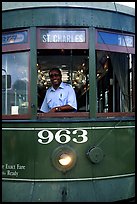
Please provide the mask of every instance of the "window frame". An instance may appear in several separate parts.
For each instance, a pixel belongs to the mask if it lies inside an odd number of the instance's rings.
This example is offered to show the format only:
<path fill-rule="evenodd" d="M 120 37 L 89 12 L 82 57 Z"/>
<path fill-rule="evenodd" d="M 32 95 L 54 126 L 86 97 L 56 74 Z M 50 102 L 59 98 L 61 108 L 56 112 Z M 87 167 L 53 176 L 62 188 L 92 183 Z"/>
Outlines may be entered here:
<path fill-rule="evenodd" d="M 126 32 L 122 33 L 113 31 L 111 31 L 100 29 L 96 29 L 95 33 L 96 37 L 95 48 L 96 46 L 96 51 L 105 51 L 112 52 L 125 53 L 134 55 L 135 53 L 135 36 L 134 34 L 124 33 Z M 101 32 L 106 32 L 112 34 L 112 33 L 114 34 L 125 35 L 132 36 L 133 38 L 133 47 L 129 47 L 125 46 L 116 45 L 102 44 L 98 43 L 98 36 L 97 38 L 98 31 Z M 105 112 L 107 113 L 100 112 L 102 113 L 97 112 L 96 116 L 99 117 L 120 117 L 135 116 L 134 107 L 132 112 Z M 135 75 L 134 77 L 135 72 L 134 61 L 133 64 L 133 75 L 132 84 L 133 92 L 132 94 L 136 93 L 135 92 L 135 81 L 134 79 Z M 135 95 L 132 95 L 133 103 L 134 106 Z M 133 57 L 134 59 L 134 56 Z M 96 68 L 97 70 L 97 67 Z"/>
<path fill-rule="evenodd" d="M 39 27 L 41 28 L 37 28 L 37 49 L 89 49 L 88 36 L 88 29 L 86 28 L 47 28 Z M 62 31 L 85 31 L 85 42 L 48 42 L 44 43 L 40 42 L 40 34 L 41 30 L 45 30 L 49 31 L 47 30 L 53 31 L 51 30 Z"/>
<path fill-rule="evenodd" d="M 110 31 L 101 29 L 96 29 L 96 50 L 101 50 L 108 51 L 117 52 L 128 53 L 135 54 L 135 35 L 133 34 L 131 34 L 123 32 L 122 33 L 113 31 L 114 32 Z M 98 32 L 104 32 L 110 34 L 126 35 L 133 37 L 133 47 L 123 46 L 119 45 L 103 44 L 98 43 Z"/>
<path fill-rule="evenodd" d="M 88 28 L 50 28 L 40 27 L 36 29 L 37 31 L 37 50 L 40 49 L 71 49 L 69 50 L 78 49 L 82 49 L 84 50 L 89 49 L 89 32 Z M 46 30 L 69 31 L 85 31 L 85 42 L 52 42 L 48 42 L 44 43 L 40 42 L 40 31 L 42 30 Z M 70 117 L 76 117 L 81 118 L 79 117 L 89 118 L 89 112 L 63 112 L 57 113 L 58 112 L 54 113 L 37 113 L 37 117 L 38 119 L 43 118 L 52 118 L 61 117 L 61 118 L 65 117 L 69 118 Z"/>
<path fill-rule="evenodd" d="M 28 81 L 30 82 L 30 33 L 29 29 L 22 29 L 20 30 L 14 30 L 10 31 L 12 30 L 6 31 L 1 33 L 4 34 L 14 34 L 19 33 L 25 31 L 27 32 L 27 38 L 28 36 L 27 42 L 23 43 L 17 43 L 17 44 L 13 42 L 14 43 L 2 45 L 2 55 L 5 54 L 15 53 L 26 52 L 28 53 Z M 6 115 L 2 115 L 2 119 L 29 119 L 31 116 L 31 107 L 30 103 L 31 99 L 30 94 L 30 83 L 28 85 L 28 112 L 24 114 L 17 114 L 17 115 L 15 114 L 11 115 L 11 114 Z"/>

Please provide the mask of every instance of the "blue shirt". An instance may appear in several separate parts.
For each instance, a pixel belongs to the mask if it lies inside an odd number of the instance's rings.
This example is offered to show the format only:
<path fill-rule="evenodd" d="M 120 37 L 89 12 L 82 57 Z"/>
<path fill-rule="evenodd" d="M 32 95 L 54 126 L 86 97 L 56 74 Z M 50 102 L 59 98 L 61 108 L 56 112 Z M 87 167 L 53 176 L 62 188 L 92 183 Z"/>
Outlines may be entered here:
<path fill-rule="evenodd" d="M 60 85 L 56 90 L 52 87 L 51 87 L 47 90 L 44 100 L 40 109 L 40 111 L 45 112 L 49 112 L 52 108 L 65 105 L 69 105 L 75 109 L 77 110 L 77 104 L 75 92 L 71 85 L 63 82 L 62 81 Z"/>

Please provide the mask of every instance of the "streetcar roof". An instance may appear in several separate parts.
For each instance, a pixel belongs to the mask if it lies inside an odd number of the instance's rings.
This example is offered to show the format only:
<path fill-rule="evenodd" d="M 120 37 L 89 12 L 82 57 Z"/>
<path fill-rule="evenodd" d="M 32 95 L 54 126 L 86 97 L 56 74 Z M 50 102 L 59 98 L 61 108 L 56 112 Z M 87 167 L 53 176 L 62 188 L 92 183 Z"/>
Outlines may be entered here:
<path fill-rule="evenodd" d="M 117 4 L 117 2 L 2 2 L 2 11 L 13 10 L 19 9 L 30 8 L 53 7 L 64 7 L 87 8 L 99 9 L 103 10 L 116 11 L 121 13 L 125 13 L 126 14 L 135 16 L 135 8 L 133 8 L 123 5 Z"/>

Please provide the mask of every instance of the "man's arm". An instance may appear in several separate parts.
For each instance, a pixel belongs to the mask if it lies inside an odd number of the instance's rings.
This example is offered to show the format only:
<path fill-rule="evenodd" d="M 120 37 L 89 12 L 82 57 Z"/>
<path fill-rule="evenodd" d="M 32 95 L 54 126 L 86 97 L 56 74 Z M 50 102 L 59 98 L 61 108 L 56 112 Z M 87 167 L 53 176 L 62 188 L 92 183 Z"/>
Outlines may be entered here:
<path fill-rule="evenodd" d="M 65 105 L 61 106 L 52 108 L 49 112 L 65 112 L 73 111 L 77 110 L 72 107 L 73 106 L 68 105 Z"/>

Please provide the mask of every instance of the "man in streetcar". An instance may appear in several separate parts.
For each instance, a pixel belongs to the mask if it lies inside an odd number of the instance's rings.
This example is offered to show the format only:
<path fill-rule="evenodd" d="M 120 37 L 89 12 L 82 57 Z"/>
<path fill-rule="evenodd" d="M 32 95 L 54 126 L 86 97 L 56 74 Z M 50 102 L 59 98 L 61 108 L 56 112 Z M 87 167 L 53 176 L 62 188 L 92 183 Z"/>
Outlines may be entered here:
<path fill-rule="evenodd" d="M 52 86 L 48 89 L 45 95 L 45 97 L 41 106 L 40 111 L 45 112 L 55 112 L 76 111 L 77 109 L 77 104 L 75 92 L 71 85 L 66 83 L 62 82 L 62 75 L 60 69 L 56 68 L 52 68 L 49 72 L 49 76 L 51 81 Z"/>

